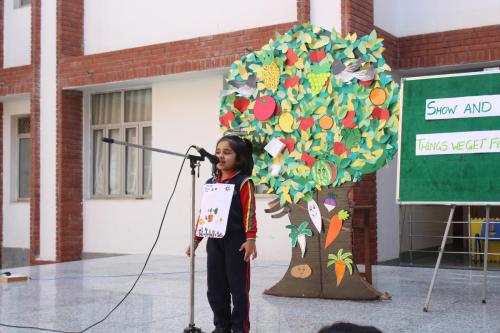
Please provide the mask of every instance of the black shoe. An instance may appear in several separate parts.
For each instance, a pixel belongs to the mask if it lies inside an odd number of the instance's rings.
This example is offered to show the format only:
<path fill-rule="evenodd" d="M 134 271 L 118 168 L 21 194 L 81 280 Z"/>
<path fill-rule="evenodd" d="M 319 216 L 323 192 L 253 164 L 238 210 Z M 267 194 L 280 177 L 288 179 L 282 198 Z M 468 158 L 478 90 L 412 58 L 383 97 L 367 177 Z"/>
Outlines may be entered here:
<path fill-rule="evenodd" d="M 243 331 L 233 329 L 232 328 L 230 333 L 243 333 Z"/>
<path fill-rule="evenodd" d="M 225 328 L 215 328 L 215 330 L 211 332 L 214 333 L 231 333 L 229 329 Z"/>

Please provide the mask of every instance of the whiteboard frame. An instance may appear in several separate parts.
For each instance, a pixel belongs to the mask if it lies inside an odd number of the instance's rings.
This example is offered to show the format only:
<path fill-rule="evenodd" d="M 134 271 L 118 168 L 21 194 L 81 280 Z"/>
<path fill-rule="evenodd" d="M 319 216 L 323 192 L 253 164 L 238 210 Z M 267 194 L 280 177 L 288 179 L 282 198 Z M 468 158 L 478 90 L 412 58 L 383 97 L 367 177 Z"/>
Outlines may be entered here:
<path fill-rule="evenodd" d="M 399 205 L 441 205 L 450 206 L 454 205 L 461 206 L 500 206 L 500 202 L 483 202 L 439 201 L 400 201 L 400 173 L 401 153 L 401 149 L 403 118 L 403 111 L 404 81 L 410 81 L 428 79 L 454 77 L 466 76 L 485 75 L 499 73 L 500 69 L 498 70 L 491 70 L 479 72 L 456 73 L 450 74 L 431 75 L 415 77 L 401 78 L 400 103 L 399 137 L 398 142 L 398 160 L 397 164 L 396 203 Z"/>

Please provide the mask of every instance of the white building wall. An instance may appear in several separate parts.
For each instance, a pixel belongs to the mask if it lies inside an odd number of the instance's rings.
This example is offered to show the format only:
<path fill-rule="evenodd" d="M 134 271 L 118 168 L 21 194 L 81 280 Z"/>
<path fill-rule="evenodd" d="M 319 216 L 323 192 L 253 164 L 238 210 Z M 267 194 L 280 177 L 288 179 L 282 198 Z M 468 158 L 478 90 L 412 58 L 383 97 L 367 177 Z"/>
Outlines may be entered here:
<path fill-rule="evenodd" d="M 428 0 L 412 1 L 390 0 L 374 0 L 374 22 L 376 26 L 381 28 L 398 37 L 461 29 L 491 25 L 500 24 L 500 1 L 496 0 L 478 0 L 474 1 L 466 0 Z"/>
<path fill-rule="evenodd" d="M 341 19 L 342 17 L 341 4 L 341 0 L 311 0 L 310 7 L 311 22 L 315 25 L 319 26 L 325 29 L 331 31 L 333 27 L 337 32 L 341 32 L 342 23 Z"/>
<path fill-rule="evenodd" d="M 217 0 L 205 1 L 189 0 L 180 2 L 176 1 L 152 0 L 145 2 L 141 0 L 86 0 L 84 10 L 84 46 L 85 54 L 92 54 L 159 43 L 192 38 L 282 23 L 295 21 L 297 16 L 296 0 L 254 0 L 250 2 L 227 0 Z"/>
<path fill-rule="evenodd" d="M 28 96 L 17 99 L 3 102 L 3 136 L 2 140 L 3 148 L 3 228 L 3 247 L 22 248 L 30 248 L 30 210 L 29 201 L 17 201 L 16 188 L 16 183 L 17 179 L 16 172 L 17 165 L 16 134 L 16 117 L 23 115 L 29 115 L 30 111 L 30 102 Z"/>
<path fill-rule="evenodd" d="M 41 55 L 40 78 L 40 260 L 55 260 L 56 256 L 56 1 L 42 1 L 41 14 Z"/>
<path fill-rule="evenodd" d="M 87 197 L 84 201 L 84 252 L 111 253 L 146 253 L 152 245 L 158 230 L 164 209 L 174 185 L 178 170 L 183 160 L 179 157 L 153 153 L 153 195 L 151 200 L 94 200 Z M 159 148 L 182 153 L 192 144 L 204 147 L 209 151 L 214 151 L 216 142 L 221 135 L 218 128 L 219 95 L 223 81 L 221 72 L 211 71 L 201 73 L 177 75 L 163 81 L 152 84 L 153 138 L 153 146 Z M 160 254 L 183 255 L 190 238 L 191 179 L 188 161 L 181 175 L 177 191 L 171 203 L 158 245 L 154 253 Z M 289 223 L 287 218 L 272 220 L 263 211 L 271 197 L 267 196 L 257 200 L 257 214 L 259 230 L 258 243 L 259 257 L 265 259 L 288 260 L 291 252 L 285 225 Z M 197 207 L 201 201 L 200 190 L 205 180 L 209 178 L 211 170 L 210 164 L 204 162 L 200 170 L 201 175 L 196 180 L 197 186 L 196 201 Z M 85 182 L 87 192 L 90 186 L 89 171 L 89 141 L 90 129 L 86 119 L 85 142 Z M 88 107 L 89 95 L 85 94 L 85 112 L 87 120 L 89 111 Z M 200 250 L 199 255 L 205 255 L 205 250 Z"/>
<path fill-rule="evenodd" d="M 14 0 L 4 0 L 4 41 L 3 45 L 4 55 L 4 60 L 3 67 L 5 68 L 31 64 L 31 6 L 24 6 L 20 8 L 14 9 Z"/>

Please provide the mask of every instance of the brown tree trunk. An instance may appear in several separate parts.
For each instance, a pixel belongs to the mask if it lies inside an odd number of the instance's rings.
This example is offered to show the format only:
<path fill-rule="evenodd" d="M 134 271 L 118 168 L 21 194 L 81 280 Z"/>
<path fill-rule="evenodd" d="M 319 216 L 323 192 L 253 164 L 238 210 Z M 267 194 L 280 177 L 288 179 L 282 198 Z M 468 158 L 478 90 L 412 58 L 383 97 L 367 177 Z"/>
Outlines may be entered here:
<path fill-rule="evenodd" d="M 303 202 L 299 205 L 291 205 L 289 216 L 291 223 L 297 227 L 304 221 L 310 222 L 308 228 L 313 231 L 313 235 L 306 238 L 306 251 L 303 259 L 298 245 L 293 248 L 291 260 L 288 270 L 282 279 L 270 289 L 265 290 L 264 294 L 278 296 L 317 298 L 359 300 L 371 300 L 380 299 L 384 294 L 372 287 L 366 280 L 362 278 L 355 264 L 352 264 L 352 276 L 347 268 L 338 287 L 334 265 L 327 267 L 329 254 L 337 254 L 340 249 L 352 253 L 352 233 L 351 222 L 352 210 L 349 205 L 348 194 L 352 187 L 352 183 L 347 183 L 342 186 L 328 189 L 315 193 L 314 198 L 320 209 L 323 220 L 322 233 L 318 233 L 309 216 L 307 203 Z M 331 217 L 341 210 L 349 211 L 349 219 L 344 221 L 342 230 L 336 240 L 325 249 L 324 244 Z M 334 193 L 336 197 L 336 208 L 329 213 L 323 204 L 329 193 Z"/>

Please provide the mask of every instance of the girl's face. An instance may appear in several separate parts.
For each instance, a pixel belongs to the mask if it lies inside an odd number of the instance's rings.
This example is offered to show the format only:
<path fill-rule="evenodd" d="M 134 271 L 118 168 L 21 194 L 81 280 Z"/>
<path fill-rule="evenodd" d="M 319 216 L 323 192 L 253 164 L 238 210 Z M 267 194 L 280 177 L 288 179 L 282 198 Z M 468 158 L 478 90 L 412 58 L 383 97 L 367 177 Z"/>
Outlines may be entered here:
<path fill-rule="evenodd" d="M 216 148 L 216 155 L 219 159 L 219 162 L 216 167 L 223 172 L 229 172 L 234 170 L 236 166 L 236 153 L 231 147 L 227 140 L 221 140 L 218 144 Z"/>

